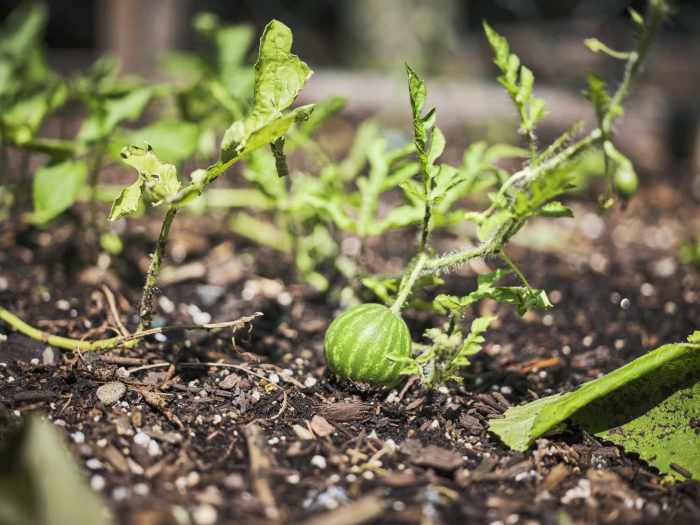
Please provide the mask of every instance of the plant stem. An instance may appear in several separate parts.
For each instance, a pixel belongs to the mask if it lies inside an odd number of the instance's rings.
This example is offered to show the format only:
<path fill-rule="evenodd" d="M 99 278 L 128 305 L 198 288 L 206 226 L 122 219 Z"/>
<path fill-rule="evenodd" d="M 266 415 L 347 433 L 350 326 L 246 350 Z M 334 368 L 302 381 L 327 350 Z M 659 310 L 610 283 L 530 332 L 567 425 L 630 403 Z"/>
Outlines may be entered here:
<path fill-rule="evenodd" d="M 0 306 L 0 319 L 21 333 L 31 338 L 48 344 L 55 347 L 71 350 L 81 350 L 88 351 L 115 348 L 125 341 L 125 338 L 120 336 L 103 340 L 93 341 L 86 341 L 68 338 L 49 334 L 31 326 L 4 308 Z"/>
<path fill-rule="evenodd" d="M 404 275 L 401 281 L 397 297 L 394 303 L 391 307 L 392 312 L 398 315 L 402 307 L 412 290 L 412 289 L 423 270 L 428 259 L 427 253 L 420 253 L 417 257 L 414 264 L 410 268 L 410 272 Z"/>
<path fill-rule="evenodd" d="M 423 220 L 421 233 L 420 244 L 419 248 L 421 253 L 425 253 L 427 252 L 430 234 L 430 224 L 432 217 L 432 205 L 430 199 L 426 198 L 425 204 L 425 208 Z"/>
<path fill-rule="evenodd" d="M 231 327 L 235 330 L 262 315 L 259 311 L 250 316 L 242 317 L 234 321 L 197 325 L 171 326 L 138 331 L 132 334 L 94 341 L 80 340 L 50 334 L 31 326 L 5 308 L 0 307 L 0 319 L 21 333 L 31 338 L 55 347 L 70 350 L 92 351 L 114 349 L 121 345 L 127 348 L 135 346 L 139 339 L 147 336 L 174 330 L 192 330 L 196 329 L 211 330 L 227 328 Z"/>
<path fill-rule="evenodd" d="M 602 139 L 603 134 L 600 129 L 596 128 L 583 138 L 563 150 L 543 163 L 533 167 L 528 166 L 515 173 L 503 184 L 498 193 L 499 198 L 504 196 L 511 187 L 517 184 L 524 185 L 535 179 L 541 175 L 555 168 L 563 162 L 573 157 L 587 147 Z M 495 209 L 495 204 L 490 207 L 488 211 Z"/>
<path fill-rule="evenodd" d="M 164 252 L 172 223 L 177 211 L 176 207 L 170 206 L 167 211 L 162 224 L 155 251 L 152 256 L 143 290 L 139 310 L 140 324 L 139 322 L 138 331 L 150 328 L 153 314 L 153 298 Z"/>
<path fill-rule="evenodd" d="M 517 276 L 528 290 L 531 292 L 532 288 L 526 277 L 510 258 L 506 253 L 504 249 L 501 248 L 500 255 L 503 260 Z"/>
<path fill-rule="evenodd" d="M 645 18 L 645 26 L 636 49 L 629 53 L 622 80 L 608 105 L 609 109 L 603 119 L 601 127 L 605 137 L 611 135 L 613 122 L 621 115 L 616 109 L 621 107 L 623 101 L 629 93 L 631 85 L 639 73 L 649 51 L 653 39 L 666 14 L 666 6 L 664 1 L 656 0 L 650 0 Z"/>

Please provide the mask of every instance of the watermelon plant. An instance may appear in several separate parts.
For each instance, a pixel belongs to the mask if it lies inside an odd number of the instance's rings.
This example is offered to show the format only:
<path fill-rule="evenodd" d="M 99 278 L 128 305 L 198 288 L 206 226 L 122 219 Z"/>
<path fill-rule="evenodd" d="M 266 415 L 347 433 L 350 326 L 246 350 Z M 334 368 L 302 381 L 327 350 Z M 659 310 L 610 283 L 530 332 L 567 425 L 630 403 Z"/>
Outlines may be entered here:
<path fill-rule="evenodd" d="M 482 212 L 461 210 L 461 219 L 472 223 L 476 229 L 476 241 L 457 251 L 438 255 L 431 242 L 437 210 L 451 192 L 465 184 L 465 172 L 438 162 L 446 143 L 444 135 L 436 125 L 436 110 L 424 110 L 427 94 L 425 83 L 410 66 L 406 66 L 413 123 L 415 153 L 419 166 L 418 180 L 410 175 L 400 184 L 409 200 L 406 216 L 419 211 L 422 218 L 415 255 L 409 262 L 400 278 L 385 280 L 380 285 L 387 305 L 368 305 L 353 308 L 340 315 L 329 327 L 325 339 L 325 355 L 329 368 L 339 376 L 358 382 L 387 386 L 395 385 L 400 375 L 417 375 L 426 387 L 431 388 L 462 380 L 460 372 L 484 343 L 483 334 L 495 318 L 491 316 L 473 318 L 469 331 L 463 331 L 459 324 L 472 305 L 485 298 L 516 306 L 521 316 L 530 308 L 552 308 L 545 291 L 533 288 L 507 252 L 509 242 L 532 217 L 566 217 L 574 214 L 560 199 L 573 189 L 573 162 L 583 153 L 595 148 L 603 150 L 610 189 L 601 201 L 603 209 L 613 204 L 613 185 L 622 198 L 629 198 L 636 188 L 636 177 L 631 163 L 614 145 L 614 123 L 623 113 L 622 105 L 642 67 L 654 35 L 668 11 L 668 5 L 660 0 L 651 0 L 645 17 L 633 9 L 630 13 L 638 38 L 636 49 L 629 52 L 614 51 L 594 38 L 586 41 L 588 49 L 625 61 L 624 73 L 616 90 L 611 93 L 603 80 L 590 74 L 585 95 L 592 103 L 597 117 L 597 125 L 582 137 L 578 123 L 545 148 L 541 149 L 536 132 L 537 123 L 546 115 L 545 101 L 533 95 L 534 75 L 511 50 L 506 39 L 484 22 L 484 31 L 495 56 L 494 61 L 500 73 L 498 79 L 512 100 L 520 120 L 519 131 L 528 144 L 528 158 L 522 169 L 498 181 L 500 186 L 488 196 L 492 203 Z M 423 334 L 427 343 L 407 343 L 404 336 L 406 327 L 400 315 L 416 292 L 430 284 L 439 284 L 439 276 L 475 259 L 486 257 L 501 261 L 503 267 L 479 277 L 476 289 L 465 296 L 438 295 L 432 299 L 432 310 L 448 318 L 442 326 L 429 329 Z M 503 286 L 499 284 L 508 275 L 515 276 L 519 285 Z"/>
<path fill-rule="evenodd" d="M 219 160 L 206 168 L 193 170 L 188 183 L 183 184 L 178 177 L 176 166 L 162 161 L 157 157 L 150 145 L 132 145 L 122 149 L 121 156 L 124 162 L 137 171 L 137 179 L 122 190 L 114 201 L 109 216 L 110 221 L 134 215 L 145 206 L 164 206 L 166 209 L 160 232 L 147 274 L 139 307 L 140 321 L 137 334 L 147 334 L 152 320 L 155 289 L 165 248 L 174 218 L 181 208 L 202 194 L 205 188 L 240 160 L 259 148 L 274 144 L 279 148 L 280 140 L 295 123 L 307 120 L 313 109 L 313 104 L 289 109 L 312 72 L 305 62 L 291 52 L 292 32 L 287 26 L 273 19 L 265 28 L 261 36 L 258 58 L 255 67 L 254 102 L 246 117 L 235 122 L 226 130 L 221 143 Z M 101 341 L 81 341 L 64 338 L 50 337 L 23 322 L 6 309 L 0 307 L 0 318 L 26 335 L 65 348 L 93 349 L 114 347 L 125 342 L 123 336 Z"/>

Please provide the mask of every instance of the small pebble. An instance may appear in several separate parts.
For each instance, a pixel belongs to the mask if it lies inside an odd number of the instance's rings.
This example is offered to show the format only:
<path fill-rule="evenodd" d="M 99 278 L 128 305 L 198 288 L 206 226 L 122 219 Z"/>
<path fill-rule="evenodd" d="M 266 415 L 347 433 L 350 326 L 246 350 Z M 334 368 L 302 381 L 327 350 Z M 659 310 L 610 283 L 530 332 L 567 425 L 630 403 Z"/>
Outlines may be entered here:
<path fill-rule="evenodd" d="M 61 299 L 56 302 L 56 306 L 59 310 L 64 311 L 68 311 L 70 308 L 70 304 L 67 300 L 63 299 Z"/>
<path fill-rule="evenodd" d="M 144 496 L 148 495 L 150 491 L 149 486 L 145 483 L 138 483 L 134 485 L 133 489 L 135 494 L 142 496 Z"/>
<path fill-rule="evenodd" d="M 137 432 L 133 439 L 136 444 L 144 447 L 148 447 L 149 443 L 150 443 L 151 439 L 149 436 L 142 432 Z"/>
<path fill-rule="evenodd" d="M 93 476 L 92 476 L 90 480 L 90 484 L 91 488 L 95 491 L 102 491 L 106 485 L 106 481 L 104 477 L 98 474 Z"/>
<path fill-rule="evenodd" d="M 126 387 L 123 383 L 116 381 L 106 383 L 97 389 L 96 394 L 99 400 L 106 405 L 110 405 L 118 401 L 126 392 Z"/>
<path fill-rule="evenodd" d="M 217 522 L 218 517 L 218 513 L 216 509 L 211 505 L 207 504 L 203 504 L 198 506 L 194 509 L 192 513 L 192 517 L 194 521 L 197 525 L 212 525 Z"/>
<path fill-rule="evenodd" d="M 91 470 L 98 470 L 103 468 L 103 465 L 99 459 L 95 458 L 91 458 L 86 461 L 86 467 Z"/>
<path fill-rule="evenodd" d="M 55 353 L 52 347 L 47 347 L 42 354 L 42 362 L 44 366 L 54 366 L 55 362 Z"/>
<path fill-rule="evenodd" d="M 311 460 L 311 464 L 322 470 L 326 468 L 327 464 L 326 458 L 320 455 L 314 455 Z"/>
<path fill-rule="evenodd" d="M 129 493 L 128 489 L 124 487 L 118 487 L 113 490 L 112 494 L 112 498 L 116 501 L 122 501 L 126 499 L 128 497 Z"/>

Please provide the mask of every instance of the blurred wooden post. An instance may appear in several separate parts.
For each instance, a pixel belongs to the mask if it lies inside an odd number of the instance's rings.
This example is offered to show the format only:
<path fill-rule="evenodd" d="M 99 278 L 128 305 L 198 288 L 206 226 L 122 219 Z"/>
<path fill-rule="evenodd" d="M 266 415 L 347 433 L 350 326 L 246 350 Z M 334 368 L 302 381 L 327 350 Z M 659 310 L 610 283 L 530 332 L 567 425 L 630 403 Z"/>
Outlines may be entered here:
<path fill-rule="evenodd" d="M 101 50 L 112 53 L 121 59 L 124 72 L 137 73 L 150 77 L 157 76 L 156 66 L 163 51 L 176 45 L 184 27 L 187 9 L 188 0 L 100 0 L 97 15 L 98 37 Z"/>

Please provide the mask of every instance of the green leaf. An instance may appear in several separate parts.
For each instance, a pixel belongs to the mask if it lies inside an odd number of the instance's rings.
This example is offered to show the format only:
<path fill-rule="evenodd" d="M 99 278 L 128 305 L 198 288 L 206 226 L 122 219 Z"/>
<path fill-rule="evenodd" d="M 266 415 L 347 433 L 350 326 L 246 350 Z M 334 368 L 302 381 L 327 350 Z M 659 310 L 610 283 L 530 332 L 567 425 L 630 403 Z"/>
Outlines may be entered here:
<path fill-rule="evenodd" d="M 691 472 L 695 479 L 700 479 L 700 435 L 690 424 L 700 416 L 700 332 L 695 332 L 688 342 L 664 345 L 595 380 L 587 382 L 572 392 L 550 396 L 507 410 L 504 418 L 490 421 L 490 430 L 496 434 L 510 447 L 523 452 L 539 437 L 558 428 L 566 421 L 571 419 L 588 431 L 622 446 L 629 452 L 635 453 L 663 472 L 674 474 L 670 463 L 677 464 Z"/>
<path fill-rule="evenodd" d="M 84 185 L 87 175 L 87 167 L 84 161 L 69 160 L 56 164 L 42 167 L 36 170 L 33 181 L 33 190 L 34 212 L 32 216 L 32 222 L 43 224 L 51 220 L 73 205 Z"/>
<path fill-rule="evenodd" d="M 476 318 L 472 322 L 469 334 L 465 340 L 460 351 L 454 360 L 454 365 L 461 367 L 470 365 L 468 358 L 481 351 L 485 341 L 483 334 L 497 318 L 496 316 L 485 316 Z"/>
<path fill-rule="evenodd" d="M 177 174 L 176 167 L 172 164 L 164 163 L 154 154 L 150 145 L 147 144 L 143 147 L 132 145 L 123 149 L 121 153 L 122 161 L 138 171 L 142 189 L 148 195 L 154 207 L 178 193 L 181 187 Z"/>
<path fill-rule="evenodd" d="M 61 82 L 57 82 L 48 88 L 37 92 L 29 96 L 22 97 L 15 103 L 4 109 L 0 118 L 7 129 L 6 132 L 11 140 L 20 145 L 24 145 L 35 137 L 46 117 L 65 103 L 67 99 L 68 93 L 66 86 Z"/>
<path fill-rule="evenodd" d="M 280 229 L 272 223 L 264 221 L 244 212 L 239 212 L 231 217 L 229 224 L 232 230 L 236 233 L 252 240 L 257 243 L 268 247 L 283 253 L 291 253 L 292 241 L 290 236 L 287 232 Z"/>
<path fill-rule="evenodd" d="M 303 113 L 309 114 L 310 106 L 303 111 L 299 108 L 289 116 L 282 113 L 292 104 L 303 86 L 312 73 L 307 65 L 291 52 L 292 42 L 292 31 L 279 21 L 273 20 L 265 28 L 261 38 L 258 59 L 255 66 L 255 91 L 252 111 L 246 119 L 234 123 L 226 132 L 222 141 L 221 152 L 222 161 L 227 162 L 256 148 L 271 142 L 283 135 L 292 123 Z"/>
<path fill-rule="evenodd" d="M 346 104 L 346 99 L 343 97 L 335 96 L 322 101 L 315 103 L 313 111 L 306 120 L 299 125 L 298 130 L 304 136 L 309 137 L 315 133 L 323 124 L 343 110 Z"/>
<path fill-rule="evenodd" d="M 568 207 L 562 203 L 558 201 L 552 201 L 541 207 L 540 214 L 547 217 L 573 217 L 574 215 L 572 210 Z"/>
<path fill-rule="evenodd" d="M 68 157 L 78 157 L 84 155 L 86 151 L 82 144 L 67 140 L 46 138 L 42 137 L 36 137 L 21 145 L 23 150 L 46 155 L 52 159 L 57 161 L 66 159 Z"/>
<path fill-rule="evenodd" d="M 115 157 L 120 154 L 123 148 L 131 144 L 149 144 L 158 154 L 159 158 L 166 162 L 177 163 L 183 162 L 193 156 L 197 148 L 200 132 L 199 126 L 193 123 L 174 118 L 164 118 L 144 127 L 134 130 L 124 130 L 110 143 L 110 149 Z"/>
<path fill-rule="evenodd" d="M 123 189 L 113 203 L 109 216 L 109 220 L 113 221 L 136 214 L 144 205 L 143 198 L 143 181 L 140 176 L 137 181 Z"/>
<path fill-rule="evenodd" d="M 606 82 L 600 77 L 592 73 L 587 75 L 587 88 L 583 93 L 586 98 L 593 104 L 599 123 L 602 123 L 604 117 L 610 108 L 611 98 L 607 90 Z M 616 112 L 619 117 L 622 111 L 621 107 L 616 106 Z"/>
<path fill-rule="evenodd" d="M 414 120 L 421 116 L 427 96 L 427 89 L 424 82 L 410 66 L 406 63 L 406 68 L 408 80 L 409 95 L 412 111 L 414 116 Z"/>
<path fill-rule="evenodd" d="M 521 132 L 528 135 L 532 138 L 537 122 L 545 116 L 546 108 L 544 100 L 533 97 L 534 75 L 530 69 L 520 63 L 519 57 L 511 52 L 507 40 L 493 29 L 489 24 L 484 21 L 483 25 L 486 36 L 494 53 L 494 62 L 502 72 L 498 79 L 510 96 L 519 114 L 521 123 Z"/>
<path fill-rule="evenodd" d="M 78 133 L 78 140 L 85 142 L 97 142 L 109 136 L 121 122 L 137 120 L 145 109 L 152 96 L 152 88 L 142 87 L 133 90 L 122 96 L 108 99 L 98 111 L 92 113 L 83 123 Z"/>
<path fill-rule="evenodd" d="M 372 275 L 361 278 L 362 285 L 370 290 L 386 305 L 390 305 L 396 292 L 398 291 L 399 280 L 395 278 L 383 278 Z"/>
<path fill-rule="evenodd" d="M 123 242 L 121 238 L 116 233 L 110 232 L 105 232 L 100 235 L 100 247 L 108 253 L 114 255 L 120 254 L 123 250 Z"/>
<path fill-rule="evenodd" d="M 369 228 L 369 235 L 380 235 L 388 231 L 399 229 L 412 224 L 418 224 L 423 217 L 424 211 L 414 206 L 405 205 L 394 208 L 379 222 L 373 222 Z"/>
<path fill-rule="evenodd" d="M 505 304 L 515 305 L 519 314 L 523 315 L 532 308 L 547 309 L 553 306 L 543 290 L 521 286 L 494 286 L 498 281 L 510 273 L 510 270 L 498 269 L 496 271 L 480 275 L 477 279 L 477 289 L 462 297 L 440 294 L 433 300 L 433 308 L 439 313 L 444 314 L 448 312 L 452 312 L 457 315 L 461 315 L 465 308 L 485 298 L 489 298 Z"/>

